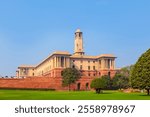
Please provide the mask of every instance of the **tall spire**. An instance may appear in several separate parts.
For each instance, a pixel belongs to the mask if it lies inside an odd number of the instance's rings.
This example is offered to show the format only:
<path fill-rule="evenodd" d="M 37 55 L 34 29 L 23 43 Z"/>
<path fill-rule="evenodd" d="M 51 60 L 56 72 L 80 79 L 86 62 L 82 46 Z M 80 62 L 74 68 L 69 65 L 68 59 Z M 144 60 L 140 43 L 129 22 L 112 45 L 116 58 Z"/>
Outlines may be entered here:
<path fill-rule="evenodd" d="M 74 44 L 75 44 L 74 50 L 74 54 L 77 55 L 84 55 L 83 41 L 82 32 L 81 33 L 80 29 L 77 29 L 75 33 L 75 40 Z"/>

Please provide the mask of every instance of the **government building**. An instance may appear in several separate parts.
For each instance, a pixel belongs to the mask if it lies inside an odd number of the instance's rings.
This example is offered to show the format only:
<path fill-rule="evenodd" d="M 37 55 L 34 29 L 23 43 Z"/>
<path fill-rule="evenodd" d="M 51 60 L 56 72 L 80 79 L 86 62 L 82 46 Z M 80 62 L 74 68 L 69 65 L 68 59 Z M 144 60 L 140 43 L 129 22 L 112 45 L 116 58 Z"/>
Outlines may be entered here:
<path fill-rule="evenodd" d="M 89 87 L 86 85 L 89 85 L 92 79 L 96 77 L 100 77 L 104 75 L 108 75 L 111 77 L 113 77 L 117 71 L 115 67 L 115 61 L 116 57 L 114 55 L 110 54 L 102 54 L 95 56 L 90 56 L 85 54 L 83 46 L 83 33 L 79 30 L 81 29 L 77 29 L 75 33 L 74 44 L 74 53 L 72 54 L 68 53 L 70 52 L 62 51 L 57 51 L 48 56 L 48 57 L 36 65 L 23 65 L 19 66 L 17 72 L 16 70 L 17 76 L 17 78 L 40 77 L 47 77 L 55 79 L 60 78 L 61 78 L 61 73 L 63 69 L 68 68 L 75 68 L 79 70 L 81 72 L 82 76 L 78 82 L 77 80 L 78 85 L 81 85 L 81 83 L 85 83 L 83 84 L 84 86 L 82 87 Z"/>

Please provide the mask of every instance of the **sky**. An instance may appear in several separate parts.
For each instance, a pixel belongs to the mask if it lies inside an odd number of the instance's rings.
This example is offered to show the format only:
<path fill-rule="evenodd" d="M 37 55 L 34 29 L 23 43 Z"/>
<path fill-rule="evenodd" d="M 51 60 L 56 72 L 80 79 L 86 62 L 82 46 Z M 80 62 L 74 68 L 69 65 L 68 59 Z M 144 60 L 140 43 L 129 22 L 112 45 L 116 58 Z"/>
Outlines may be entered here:
<path fill-rule="evenodd" d="M 87 55 L 93 55 L 106 54 L 108 53 L 113 54 L 117 57 L 116 62 L 116 67 L 119 68 L 133 64 L 136 62 L 143 52 L 150 48 L 150 0 L 0 0 L 0 76 L 14 76 L 18 66 L 24 64 L 30 64 L 35 65 L 39 63 L 49 55 L 53 52 L 59 50 L 68 51 L 73 54 L 74 44 L 74 32 L 79 28 L 83 32 L 84 44 L 84 50 Z"/>

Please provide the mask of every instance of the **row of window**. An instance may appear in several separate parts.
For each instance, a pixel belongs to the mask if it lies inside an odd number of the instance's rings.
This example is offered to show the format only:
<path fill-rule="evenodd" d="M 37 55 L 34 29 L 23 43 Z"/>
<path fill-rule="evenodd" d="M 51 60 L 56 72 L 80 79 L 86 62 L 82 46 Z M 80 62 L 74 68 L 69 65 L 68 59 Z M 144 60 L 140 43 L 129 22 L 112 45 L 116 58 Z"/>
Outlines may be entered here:
<path fill-rule="evenodd" d="M 88 73 L 88 76 L 92 76 L 92 73 Z M 112 73 L 108 72 L 108 76 L 111 76 L 111 74 Z M 93 76 L 96 76 L 95 72 L 94 74 L 93 72 Z M 100 71 L 98 75 L 101 76 L 101 75 Z"/>
<path fill-rule="evenodd" d="M 83 63 L 83 60 L 81 60 L 80 63 Z M 75 62 L 75 60 L 71 61 L 74 62 Z M 89 64 L 91 61 L 88 61 Z M 95 61 L 92 62 L 95 63 Z"/>
<path fill-rule="evenodd" d="M 81 66 L 80 64 L 80 70 L 84 69 L 83 68 L 82 64 Z M 91 70 L 91 68 L 92 67 L 88 66 L 88 70 Z M 96 70 L 96 68 L 97 67 L 93 66 L 93 70 Z"/>
<path fill-rule="evenodd" d="M 83 66 L 81 64 L 80 66 L 80 70 L 83 70 Z M 92 70 L 90 66 L 88 66 L 88 70 Z M 97 67 L 93 66 L 93 70 L 96 70 L 96 68 Z M 75 65 L 73 65 L 72 68 L 75 68 Z"/>
<path fill-rule="evenodd" d="M 88 73 L 88 76 L 93 76 L 91 75 L 96 76 L 96 74 L 95 73 L 91 74 L 92 73 Z"/>
<path fill-rule="evenodd" d="M 81 86 L 81 83 L 77 83 L 77 90 L 80 90 Z M 89 83 L 86 83 L 85 86 L 86 90 L 89 90 Z"/>

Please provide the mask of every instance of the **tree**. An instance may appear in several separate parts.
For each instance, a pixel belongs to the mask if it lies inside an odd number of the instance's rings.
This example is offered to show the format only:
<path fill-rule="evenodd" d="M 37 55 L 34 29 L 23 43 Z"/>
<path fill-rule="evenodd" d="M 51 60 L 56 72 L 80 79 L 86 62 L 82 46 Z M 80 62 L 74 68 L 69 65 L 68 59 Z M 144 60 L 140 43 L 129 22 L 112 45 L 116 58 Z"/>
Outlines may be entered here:
<path fill-rule="evenodd" d="M 112 80 L 113 84 L 112 82 L 112 87 L 115 89 L 123 89 L 121 88 L 125 89 L 129 87 L 129 77 L 126 76 L 126 75 L 119 73 L 117 73 L 113 78 Z"/>
<path fill-rule="evenodd" d="M 148 90 L 147 91 L 148 96 L 150 93 L 150 49 L 149 49 L 144 53 L 143 53 L 134 66 L 131 74 L 131 84 L 133 88 L 136 88 Z"/>
<path fill-rule="evenodd" d="M 90 86 L 91 86 L 92 89 L 93 87 L 98 95 L 100 93 L 102 89 L 104 89 L 107 85 L 106 79 L 103 77 L 99 78 L 93 79 Z"/>
<path fill-rule="evenodd" d="M 112 80 L 109 75 L 105 75 L 100 78 L 105 79 L 106 84 L 105 89 L 112 89 Z"/>
<path fill-rule="evenodd" d="M 119 73 L 129 78 L 131 73 L 131 69 L 132 70 L 134 65 L 129 65 L 131 66 L 128 66 L 121 68 Z"/>
<path fill-rule="evenodd" d="M 79 71 L 77 69 L 73 68 L 67 68 L 63 70 L 62 73 L 62 80 L 63 78 L 62 83 L 63 86 L 68 86 L 69 92 L 70 90 L 70 86 L 71 84 L 76 82 L 80 77 L 81 75 Z"/>

